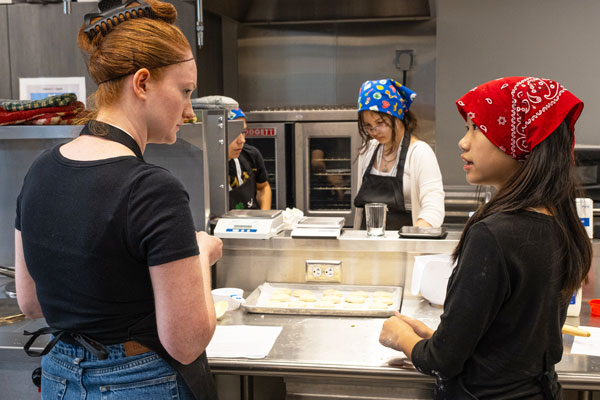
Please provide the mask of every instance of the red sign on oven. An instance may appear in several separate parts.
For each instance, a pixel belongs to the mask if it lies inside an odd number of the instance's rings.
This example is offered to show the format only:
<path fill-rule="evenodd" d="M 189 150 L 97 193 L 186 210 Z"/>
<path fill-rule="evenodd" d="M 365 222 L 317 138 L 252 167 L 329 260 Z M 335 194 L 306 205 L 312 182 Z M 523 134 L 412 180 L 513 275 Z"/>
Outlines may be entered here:
<path fill-rule="evenodd" d="M 250 128 L 246 129 L 246 137 L 252 136 L 256 137 L 257 136 L 275 136 L 276 134 L 276 129 L 274 128 Z"/>

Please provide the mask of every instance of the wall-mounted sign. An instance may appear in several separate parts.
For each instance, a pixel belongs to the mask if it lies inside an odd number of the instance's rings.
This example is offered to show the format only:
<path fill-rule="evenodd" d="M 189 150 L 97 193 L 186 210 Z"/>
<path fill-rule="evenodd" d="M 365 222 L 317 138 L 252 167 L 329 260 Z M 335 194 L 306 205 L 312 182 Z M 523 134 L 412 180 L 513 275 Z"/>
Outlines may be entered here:
<path fill-rule="evenodd" d="M 85 77 L 41 77 L 39 78 L 19 78 L 19 100 L 38 100 L 50 96 L 68 93 L 75 93 L 79 101 L 86 104 L 86 98 Z"/>

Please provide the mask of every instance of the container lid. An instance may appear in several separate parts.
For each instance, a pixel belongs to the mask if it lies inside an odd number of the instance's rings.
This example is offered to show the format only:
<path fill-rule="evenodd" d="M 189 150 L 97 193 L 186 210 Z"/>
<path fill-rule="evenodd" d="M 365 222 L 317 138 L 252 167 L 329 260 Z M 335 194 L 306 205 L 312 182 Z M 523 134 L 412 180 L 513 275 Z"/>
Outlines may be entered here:
<path fill-rule="evenodd" d="M 224 96 L 216 95 L 206 96 L 199 98 L 191 99 L 191 102 L 194 109 L 226 109 L 230 110 L 232 109 L 239 108 L 239 103 L 232 98 Z"/>

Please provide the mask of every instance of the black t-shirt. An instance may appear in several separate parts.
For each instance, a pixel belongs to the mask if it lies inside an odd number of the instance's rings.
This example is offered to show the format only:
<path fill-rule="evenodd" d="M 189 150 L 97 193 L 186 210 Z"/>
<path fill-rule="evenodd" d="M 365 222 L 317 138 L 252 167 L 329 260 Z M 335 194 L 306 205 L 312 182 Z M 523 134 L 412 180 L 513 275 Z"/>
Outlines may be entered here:
<path fill-rule="evenodd" d="M 267 181 L 268 179 L 267 171 L 264 162 L 264 160 L 260 152 L 256 147 L 246 144 L 245 144 L 238 158 L 239 158 L 242 174 L 243 184 L 249 177 L 251 172 L 255 172 L 255 178 L 257 183 L 262 183 Z M 228 161 L 229 177 L 229 186 L 233 189 L 239 186 L 237 175 L 237 172 L 234 160 L 233 159 Z"/>
<path fill-rule="evenodd" d="M 553 217 L 533 212 L 521 211 L 511 214 L 496 214 L 474 224 L 468 232 L 463 252 L 449 282 L 443 313 L 439 327 L 431 339 L 418 342 L 412 352 L 412 362 L 420 372 L 448 379 L 460 376 L 467 389 L 481 399 L 494 398 L 542 398 L 536 378 L 542 373 L 545 353 L 551 370 L 561 360 L 563 350 L 561 328 L 565 321 L 567 306 L 560 293 L 564 266 L 557 252 L 560 243 L 559 228 Z"/>
<path fill-rule="evenodd" d="M 107 344 L 117 343 L 127 340 L 127 327 L 154 311 L 154 298 L 148 268 L 199 254 L 188 195 L 181 183 L 165 169 L 146 163 L 132 156 L 125 156 L 96 161 L 73 161 L 62 156 L 57 146 L 42 154 L 32 165 L 25 179 L 17 204 L 16 229 L 21 231 L 26 264 L 36 284 L 37 296 L 47 322 L 51 327 L 85 334 L 98 341 Z"/>

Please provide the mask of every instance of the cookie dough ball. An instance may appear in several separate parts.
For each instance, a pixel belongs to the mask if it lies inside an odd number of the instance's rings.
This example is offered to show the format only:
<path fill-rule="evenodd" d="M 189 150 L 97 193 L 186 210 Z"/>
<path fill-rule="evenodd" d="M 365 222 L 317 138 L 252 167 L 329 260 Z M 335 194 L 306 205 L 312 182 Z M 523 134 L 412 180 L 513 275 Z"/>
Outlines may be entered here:
<path fill-rule="evenodd" d="M 378 297 L 380 298 L 375 298 L 373 299 L 373 303 L 382 303 L 388 305 L 392 305 L 394 301 L 393 300 L 392 298 L 384 297 Z"/>
<path fill-rule="evenodd" d="M 316 308 L 335 308 L 335 304 L 331 301 L 323 300 L 319 300 L 321 301 L 316 302 L 314 306 Z"/>
<path fill-rule="evenodd" d="M 302 301 L 296 300 L 295 301 L 289 302 L 288 305 L 289 308 L 305 308 L 307 307 L 307 303 Z"/>
<path fill-rule="evenodd" d="M 345 298 L 345 302 L 355 304 L 363 304 L 365 301 L 365 297 L 361 296 L 359 296 L 352 294 L 354 295 L 350 295 Z"/>
<path fill-rule="evenodd" d="M 284 294 L 291 295 L 292 290 L 289 288 L 276 288 L 273 290 L 273 294 Z"/>
<path fill-rule="evenodd" d="M 305 302 L 316 302 L 316 298 L 314 295 L 310 294 L 304 294 L 299 297 L 299 299 L 300 301 Z"/>
<path fill-rule="evenodd" d="M 380 309 L 387 310 L 389 306 L 388 305 L 384 303 L 380 303 L 374 302 L 375 303 L 371 303 L 368 307 L 370 309 Z"/>
<path fill-rule="evenodd" d="M 392 292 L 380 291 L 375 291 L 373 295 L 374 298 L 391 298 L 393 297 L 393 293 Z"/>
<path fill-rule="evenodd" d="M 321 301 L 328 301 L 333 303 L 336 304 L 340 303 L 341 299 L 341 297 L 340 296 L 330 295 L 328 296 L 322 296 Z"/>
<path fill-rule="evenodd" d="M 342 296 L 342 292 L 338 290 L 334 289 L 328 289 L 324 291 L 323 292 L 323 296 L 335 296 L 340 297 Z"/>
<path fill-rule="evenodd" d="M 293 291 L 292 294 L 295 297 L 300 297 L 303 295 L 312 295 L 312 291 L 311 290 L 301 289 L 297 289 Z"/>
<path fill-rule="evenodd" d="M 281 293 L 273 293 L 270 298 L 270 301 L 275 301 L 286 302 L 290 300 L 290 298 L 289 294 Z"/>
<path fill-rule="evenodd" d="M 365 291 L 355 291 L 349 294 L 352 296 L 354 296 L 366 298 L 369 297 L 369 293 Z"/>
<path fill-rule="evenodd" d="M 285 303 L 280 302 L 282 301 L 271 300 L 267 302 L 266 302 L 265 306 L 267 307 L 271 307 L 280 308 L 285 306 Z"/>

